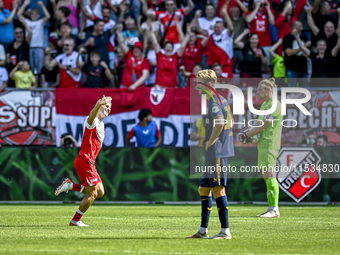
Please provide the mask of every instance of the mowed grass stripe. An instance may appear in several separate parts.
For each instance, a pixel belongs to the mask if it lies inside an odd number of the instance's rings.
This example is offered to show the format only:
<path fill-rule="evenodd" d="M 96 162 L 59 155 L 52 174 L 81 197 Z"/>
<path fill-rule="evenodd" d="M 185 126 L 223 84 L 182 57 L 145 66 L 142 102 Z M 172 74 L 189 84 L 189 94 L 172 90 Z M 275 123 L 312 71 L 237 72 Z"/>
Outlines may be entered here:
<path fill-rule="evenodd" d="M 230 223 L 233 239 L 229 240 L 208 240 L 186 239 L 184 238 L 196 232 L 200 224 L 200 206 L 193 205 L 161 205 L 137 206 L 95 205 L 83 216 L 83 221 L 92 227 L 84 228 L 69 227 L 68 223 L 77 209 L 77 205 L 0 205 L 0 254 L 89 254 L 99 253 L 122 254 L 340 254 L 340 207 L 330 206 L 303 207 L 285 206 L 280 206 L 281 218 L 276 219 L 262 219 L 254 217 L 265 210 L 266 206 L 242 205 L 236 205 L 230 206 Z M 220 231 L 220 226 L 216 206 L 214 206 L 209 227 L 209 234 L 213 235 Z"/>

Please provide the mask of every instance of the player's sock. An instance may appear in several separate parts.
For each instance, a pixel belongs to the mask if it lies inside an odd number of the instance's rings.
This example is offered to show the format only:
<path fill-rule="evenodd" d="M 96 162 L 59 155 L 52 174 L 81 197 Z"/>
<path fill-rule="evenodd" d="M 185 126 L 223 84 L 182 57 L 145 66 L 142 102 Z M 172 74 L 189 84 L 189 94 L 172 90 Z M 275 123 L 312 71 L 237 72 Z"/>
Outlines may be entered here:
<path fill-rule="evenodd" d="M 84 213 L 82 212 L 78 209 L 73 218 L 71 219 L 74 221 L 80 221 Z"/>
<path fill-rule="evenodd" d="M 83 191 L 84 187 L 83 185 L 79 184 L 72 183 L 72 191 L 76 191 L 81 192 Z"/>
<path fill-rule="evenodd" d="M 228 208 L 229 210 L 227 196 L 224 196 L 216 198 L 216 202 L 218 210 L 219 217 L 221 224 L 221 228 L 229 228 L 228 215 Z"/>
<path fill-rule="evenodd" d="M 272 179 L 273 193 L 273 207 L 277 208 L 278 207 L 279 197 L 279 186 L 276 178 L 270 178 Z"/>
<path fill-rule="evenodd" d="M 230 228 L 221 228 L 221 233 L 228 235 L 232 234 L 230 232 Z"/>
<path fill-rule="evenodd" d="M 207 232 L 208 225 L 211 211 L 212 209 L 212 197 L 210 196 L 201 196 L 201 209 L 202 207 L 201 216 L 201 226 L 199 232 L 199 233 L 203 234 Z"/>
<path fill-rule="evenodd" d="M 273 191 L 271 183 L 271 179 L 272 179 L 274 178 L 270 178 L 266 180 L 267 191 L 266 196 L 267 194 L 267 198 L 269 209 L 268 207 L 269 211 L 272 207 L 273 205 Z"/>

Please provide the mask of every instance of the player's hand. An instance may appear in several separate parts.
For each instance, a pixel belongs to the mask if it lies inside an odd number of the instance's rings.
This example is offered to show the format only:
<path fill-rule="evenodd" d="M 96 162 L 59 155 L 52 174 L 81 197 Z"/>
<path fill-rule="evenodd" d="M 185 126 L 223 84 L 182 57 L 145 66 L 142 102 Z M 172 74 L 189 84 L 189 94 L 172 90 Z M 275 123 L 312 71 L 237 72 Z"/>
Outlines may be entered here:
<path fill-rule="evenodd" d="M 309 6 L 306 10 L 307 13 L 312 13 L 313 7 L 311 6 Z"/>
<path fill-rule="evenodd" d="M 248 144 L 252 142 L 252 138 L 248 137 L 246 134 L 246 132 L 242 132 L 244 133 L 239 133 L 239 140 L 244 144 Z"/>
<path fill-rule="evenodd" d="M 111 103 L 112 99 L 111 97 L 105 97 L 105 96 L 104 94 L 102 98 L 98 100 L 96 105 L 101 105 L 99 106 L 103 105 L 106 105 L 107 103 Z"/>
<path fill-rule="evenodd" d="M 244 29 L 243 33 L 246 35 L 250 33 L 250 31 L 247 27 L 246 29 Z"/>
<path fill-rule="evenodd" d="M 29 0 L 25 0 L 24 3 L 25 6 L 28 6 L 29 5 L 31 1 Z"/>

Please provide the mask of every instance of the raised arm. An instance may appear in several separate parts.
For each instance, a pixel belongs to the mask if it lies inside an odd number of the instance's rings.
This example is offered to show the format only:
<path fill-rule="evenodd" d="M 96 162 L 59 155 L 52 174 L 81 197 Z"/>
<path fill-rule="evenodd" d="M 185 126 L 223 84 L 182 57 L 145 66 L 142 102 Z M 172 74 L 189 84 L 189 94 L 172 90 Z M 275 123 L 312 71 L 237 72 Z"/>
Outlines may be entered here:
<path fill-rule="evenodd" d="M 49 20 L 51 16 L 50 15 L 50 14 L 47 9 L 44 5 L 45 4 L 41 1 L 38 1 L 37 3 L 40 8 L 42 9 L 45 16 L 43 19 L 44 24 L 46 24 Z"/>
<path fill-rule="evenodd" d="M 103 95 L 103 97 L 97 101 L 96 105 L 95 106 L 91 111 L 88 118 L 87 123 L 91 126 L 92 126 L 100 108 L 101 108 L 102 105 L 107 105 L 105 104 L 111 103 L 112 99 L 111 97 L 105 97 L 105 95 Z"/>
<path fill-rule="evenodd" d="M 340 27 L 338 28 L 337 28 L 336 32 L 338 36 L 337 44 L 335 46 L 332 50 L 331 53 L 333 57 L 336 57 L 338 55 L 340 48 Z"/>
<path fill-rule="evenodd" d="M 24 19 L 22 23 L 23 24 L 27 32 L 26 39 L 27 44 L 29 45 L 31 41 L 32 37 L 32 31 L 31 27 L 29 27 L 27 23 L 26 23 Z"/>
<path fill-rule="evenodd" d="M 21 65 L 22 64 L 21 60 L 11 71 L 9 75 L 10 78 L 13 79 L 15 78 L 15 73 Z"/>
<path fill-rule="evenodd" d="M 225 23 L 227 23 L 228 33 L 229 37 L 231 37 L 233 35 L 234 27 L 227 10 L 230 0 L 227 0 L 225 4 L 223 6 L 221 10 L 221 15 Z"/>
<path fill-rule="evenodd" d="M 4 25 L 6 24 L 10 24 L 12 22 L 15 15 L 18 9 L 19 5 L 20 4 L 18 0 L 15 0 L 13 3 L 13 9 L 8 17 L 4 20 L 2 24 Z"/>
<path fill-rule="evenodd" d="M 82 13 L 83 13 L 83 17 L 85 16 L 86 18 L 90 20 L 94 20 L 94 16 L 89 12 L 88 12 L 83 3 L 83 0 L 78 0 L 79 5 Z"/>
<path fill-rule="evenodd" d="M 126 44 L 125 46 L 123 35 L 122 32 L 123 27 L 121 24 L 117 26 L 117 37 L 118 45 L 121 49 L 125 56 L 129 51 L 129 49 Z"/>
<path fill-rule="evenodd" d="M 307 21 L 310 28 L 312 32 L 315 36 L 319 33 L 319 28 L 316 26 L 312 16 L 312 7 L 308 7 L 306 10 L 307 16 Z"/>
<path fill-rule="evenodd" d="M 204 35 L 205 36 L 209 36 L 209 35 L 208 31 L 207 31 L 203 29 L 201 29 L 198 19 L 201 17 L 202 13 L 203 12 L 199 9 L 197 10 L 196 10 L 194 18 L 194 23 L 196 27 L 196 31 L 199 33 Z"/>
<path fill-rule="evenodd" d="M 308 58 L 310 54 L 310 50 L 304 45 L 303 45 L 299 35 L 298 35 L 294 37 L 296 38 L 296 39 L 300 49 L 301 49 L 305 56 L 306 57 Z"/>
<path fill-rule="evenodd" d="M 30 0 L 25 0 L 25 1 L 18 11 L 17 15 L 18 19 L 20 22 L 24 22 L 25 20 L 24 15 L 23 17 L 23 13 L 27 7 L 30 3 Z"/>
<path fill-rule="evenodd" d="M 193 2 L 191 1 L 193 0 L 187 0 L 187 5 L 184 9 L 184 11 L 187 15 L 188 14 L 193 10 L 194 6 Z"/>
<path fill-rule="evenodd" d="M 110 80 L 112 79 L 112 74 L 108 66 L 105 61 L 101 61 L 100 64 L 105 70 L 105 75 L 109 81 Z"/>
<path fill-rule="evenodd" d="M 187 29 L 186 34 L 183 41 L 182 42 L 180 47 L 177 52 L 177 54 L 180 58 L 183 55 L 184 51 L 189 40 L 190 35 L 191 31 L 191 25 L 187 25 Z"/>
<path fill-rule="evenodd" d="M 144 31 L 141 27 L 141 21 L 143 17 L 142 16 L 141 14 L 138 18 L 137 26 L 138 30 L 138 34 L 140 34 L 140 35 L 144 33 Z"/>
<path fill-rule="evenodd" d="M 282 13 L 279 14 L 276 19 L 275 22 L 276 27 L 281 28 L 283 28 L 285 26 L 286 22 L 286 18 L 287 14 L 291 11 L 293 7 L 290 1 L 287 1 L 282 12 Z"/>
<path fill-rule="evenodd" d="M 176 26 L 179 36 L 179 40 L 181 43 L 184 39 L 184 35 L 183 30 L 180 23 L 179 19 L 180 17 L 179 15 L 175 15 L 175 20 Z"/>
<path fill-rule="evenodd" d="M 148 5 L 146 1 L 147 0 L 140 0 L 140 2 L 142 6 L 142 12 L 145 16 L 148 10 Z M 153 10 L 154 14 L 155 16 L 155 13 Z"/>
<path fill-rule="evenodd" d="M 244 31 L 234 40 L 234 44 L 240 49 L 243 49 L 244 47 L 244 42 L 242 42 L 242 40 L 244 37 L 245 36 L 248 34 L 249 34 L 249 29 L 244 29 Z"/>
<path fill-rule="evenodd" d="M 248 12 L 248 8 L 244 5 L 242 1 L 239 0 L 235 0 L 235 1 L 243 13 L 247 13 Z"/>
<path fill-rule="evenodd" d="M 321 0 L 315 0 L 313 6 L 313 10 L 312 10 L 314 14 L 317 13 L 318 9 L 319 11 L 319 5 L 320 7 Z"/>
<path fill-rule="evenodd" d="M 276 53 L 277 48 L 282 44 L 283 39 L 281 37 L 270 49 L 269 51 L 272 58 L 273 59 L 275 58 L 277 54 Z"/>
<path fill-rule="evenodd" d="M 152 30 L 151 21 L 152 20 L 148 19 L 147 22 L 149 29 L 148 33 L 149 33 L 153 46 L 154 49 L 156 54 L 158 54 L 160 51 L 160 46 L 154 33 Z"/>
<path fill-rule="evenodd" d="M 245 18 L 245 20 L 247 23 L 251 23 L 254 19 L 260 7 L 261 3 L 261 1 L 257 1 L 259 2 L 256 2 L 254 10 L 248 15 Z"/>
<path fill-rule="evenodd" d="M 268 20 L 271 25 L 275 25 L 275 18 L 271 10 L 271 5 L 269 1 L 266 1 L 266 5 L 265 6 L 267 10 L 268 14 Z"/>
<path fill-rule="evenodd" d="M 85 64 L 85 62 L 80 60 L 81 54 L 82 54 L 87 50 L 83 47 L 81 47 L 78 52 L 78 55 L 76 60 L 76 64 L 79 68 L 83 68 Z"/>

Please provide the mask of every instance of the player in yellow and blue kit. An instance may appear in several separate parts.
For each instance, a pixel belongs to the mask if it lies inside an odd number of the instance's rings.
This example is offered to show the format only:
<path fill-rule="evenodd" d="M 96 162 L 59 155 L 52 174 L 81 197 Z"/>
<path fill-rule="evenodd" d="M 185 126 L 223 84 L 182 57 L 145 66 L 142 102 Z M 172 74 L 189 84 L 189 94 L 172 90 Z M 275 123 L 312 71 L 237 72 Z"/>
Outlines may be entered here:
<path fill-rule="evenodd" d="M 277 105 L 275 111 L 269 115 L 262 115 L 257 118 L 263 121 L 262 127 L 255 127 L 246 132 L 242 133 L 239 140 L 244 143 L 248 143 L 250 137 L 261 133 L 261 138 L 258 144 L 258 167 L 263 171 L 263 177 L 266 182 L 267 190 L 267 198 L 269 207 L 267 211 L 257 216 L 267 218 L 280 217 L 280 213 L 278 208 L 279 192 L 279 187 L 276 179 L 275 170 L 277 158 L 281 147 L 282 128 L 281 124 L 283 117 L 281 113 L 281 104 L 279 100 L 277 100 Z M 270 80 L 266 79 L 263 80 L 259 83 L 257 92 L 259 99 L 266 100 L 261 106 L 260 110 L 267 110 L 271 109 L 273 102 L 273 88 L 278 87 L 275 83 L 275 79 L 271 78 Z"/>
<path fill-rule="evenodd" d="M 210 172 L 205 172 L 199 187 L 199 191 L 201 198 L 202 211 L 201 216 L 201 226 L 198 232 L 187 238 L 209 238 L 208 233 L 208 225 L 211 209 L 212 211 L 212 192 L 216 200 L 221 227 L 221 232 L 210 239 L 231 239 L 231 235 L 229 227 L 228 216 L 228 202 L 225 190 L 227 183 L 228 158 L 234 156 L 234 151 L 232 125 L 232 116 L 229 104 L 225 98 L 218 96 L 212 91 L 217 81 L 217 76 L 213 70 L 202 70 L 197 73 L 196 78 L 200 94 L 206 94 L 209 101 L 208 106 L 208 112 L 205 119 L 205 123 L 206 131 L 204 144 L 206 153 L 206 164 L 205 169 L 215 169 Z"/>

